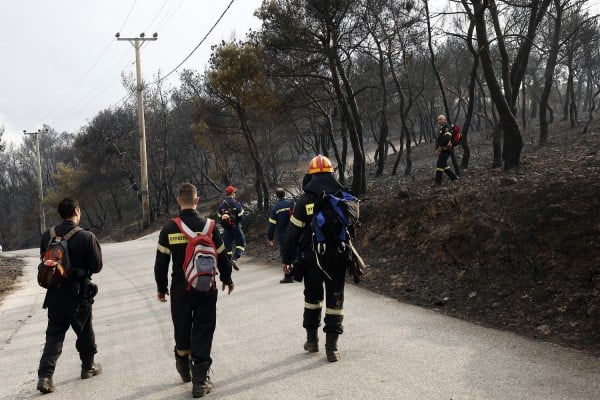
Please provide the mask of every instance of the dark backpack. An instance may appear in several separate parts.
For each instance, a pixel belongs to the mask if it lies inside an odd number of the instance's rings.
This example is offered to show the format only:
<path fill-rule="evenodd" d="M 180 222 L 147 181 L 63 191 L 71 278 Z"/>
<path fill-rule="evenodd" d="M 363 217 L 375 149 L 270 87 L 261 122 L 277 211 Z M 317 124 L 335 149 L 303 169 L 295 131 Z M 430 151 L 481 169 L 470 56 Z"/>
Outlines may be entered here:
<path fill-rule="evenodd" d="M 38 266 L 37 280 L 39 285 L 47 289 L 59 287 L 71 270 L 71 265 L 68 252 L 68 240 L 76 233 L 83 228 L 76 226 L 70 230 L 67 234 L 62 237 L 56 235 L 55 227 L 50 228 L 50 240 L 42 256 L 42 261 Z"/>
<path fill-rule="evenodd" d="M 235 225 L 237 214 L 234 206 L 235 202 L 228 202 L 227 200 L 223 200 L 223 205 L 221 209 L 221 224 L 224 228 L 228 228 L 232 229 Z M 224 220 L 223 215 L 228 215 Z"/>
<path fill-rule="evenodd" d="M 178 217 L 173 219 L 178 228 L 188 239 L 185 256 L 183 264 L 183 270 L 187 283 L 187 291 L 194 289 L 201 292 L 208 292 L 211 290 L 216 290 L 217 263 L 218 255 L 215 245 L 212 239 L 212 233 L 216 222 L 208 217 L 202 231 L 198 234 L 192 230 Z"/>
<path fill-rule="evenodd" d="M 453 148 L 454 147 L 458 146 L 461 144 L 462 136 L 461 129 L 459 125 L 452 125 L 452 136 L 451 140 Z"/>

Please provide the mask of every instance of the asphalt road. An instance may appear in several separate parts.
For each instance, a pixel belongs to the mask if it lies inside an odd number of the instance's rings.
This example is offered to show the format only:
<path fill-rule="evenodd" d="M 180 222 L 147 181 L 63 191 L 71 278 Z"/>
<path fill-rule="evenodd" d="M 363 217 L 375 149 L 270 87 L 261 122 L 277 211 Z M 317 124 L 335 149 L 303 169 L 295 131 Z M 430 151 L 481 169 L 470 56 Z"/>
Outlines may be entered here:
<path fill-rule="evenodd" d="M 600 399 L 600 360 L 580 352 L 482 327 L 399 302 L 353 286 L 347 286 L 345 309 L 345 332 L 340 339 L 341 361 L 328 364 L 322 347 L 319 353 L 308 355 L 303 351 L 304 331 L 301 326 L 303 301 L 301 284 L 278 284 L 281 274 L 279 265 L 259 263 L 246 256 L 240 264 L 242 271 L 234 272 L 235 290 L 230 296 L 220 291 L 211 376 L 216 389 L 206 399 L 408 399 L 412 400 L 533 399 Z M 79 380 L 80 362 L 74 346 L 76 336 L 69 330 L 54 378 L 57 392 L 43 396 L 48 399 L 191 399 L 191 384 L 182 384 L 174 368 L 172 329 L 169 306 L 156 300 L 153 267 L 157 233 L 131 242 L 102 245 L 105 262 L 103 271 L 94 278 L 100 289 L 93 310 L 98 349 L 97 359 L 103 366 L 103 374 L 88 380 Z M 45 291 L 35 283 L 36 249 L 3 254 L 25 256 L 28 262 L 26 274 L 19 281 L 17 290 L 6 298 L 0 306 L 0 400 L 36 398 L 37 366 L 44 342 L 47 312 L 41 308 Z"/>

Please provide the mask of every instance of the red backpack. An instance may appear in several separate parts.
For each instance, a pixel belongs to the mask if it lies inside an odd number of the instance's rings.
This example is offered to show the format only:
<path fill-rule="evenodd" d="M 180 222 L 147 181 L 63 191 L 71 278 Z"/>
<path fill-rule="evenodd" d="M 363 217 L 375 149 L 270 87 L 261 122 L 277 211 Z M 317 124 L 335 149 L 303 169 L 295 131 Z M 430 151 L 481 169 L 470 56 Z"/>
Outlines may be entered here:
<path fill-rule="evenodd" d="M 453 148 L 454 147 L 459 146 L 461 143 L 462 136 L 461 129 L 459 125 L 452 125 L 452 136 L 451 140 Z"/>
<path fill-rule="evenodd" d="M 215 245 L 212 239 L 212 233 L 216 222 L 208 217 L 202 231 L 198 234 L 192 230 L 178 217 L 172 219 L 178 227 L 181 232 L 188 238 L 186 253 L 183 264 L 183 270 L 187 283 L 187 291 L 193 289 L 202 292 L 208 292 L 211 290 L 216 290 L 217 263 L 218 255 Z"/>

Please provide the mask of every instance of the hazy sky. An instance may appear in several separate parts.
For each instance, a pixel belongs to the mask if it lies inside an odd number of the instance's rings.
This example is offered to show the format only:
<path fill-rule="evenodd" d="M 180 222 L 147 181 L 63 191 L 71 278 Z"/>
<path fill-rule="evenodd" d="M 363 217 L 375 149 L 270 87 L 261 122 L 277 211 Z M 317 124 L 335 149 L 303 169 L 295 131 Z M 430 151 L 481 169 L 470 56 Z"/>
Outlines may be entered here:
<path fill-rule="evenodd" d="M 119 31 L 122 37 L 138 37 L 142 31 L 149 37 L 157 31 L 159 40 L 146 42 L 141 48 L 142 75 L 146 82 L 153 82 L 158 72 L 164 75 L 170 72 L 192 52 L 227 8 L 232 0 L 0 0 L 0 125 L 5 127 L 4 140 L 20 143 L 23 136 L 23 130 L 34 131 L 47 124 L 58 131 L 74 132 L 87 123 L 100 111 L 118 103 L 128 94 L 121 82 L 121 73 L 135 73 L 135 49 L 128 41 L 117 41 L 114 34 Z M 241 39 L 250 28 L 256 29 L 261 25 L 253 13 L 261 4 L 261 0 L 234 0 L 216 28 L 181 67 L 166 80 L 167 84 L 178 86 L 178 74 L 185 68 L 203 71 L 208 60 L 211 45 L 235 37 Z"/>

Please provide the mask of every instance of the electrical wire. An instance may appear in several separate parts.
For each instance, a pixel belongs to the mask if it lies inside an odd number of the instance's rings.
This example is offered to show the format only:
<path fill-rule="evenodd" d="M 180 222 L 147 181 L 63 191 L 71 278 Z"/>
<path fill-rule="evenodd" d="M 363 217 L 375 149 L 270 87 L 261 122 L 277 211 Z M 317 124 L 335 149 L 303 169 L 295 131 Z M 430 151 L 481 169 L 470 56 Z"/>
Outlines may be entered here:
<path fill-rule="evenodd" d="M 54 105 L 41 119 L 43 121 L 47 119 L 58 107 L 64 103 L 67 98 L 76 90 L 99 63 L 102 59 L 108 50 L 113 44 L 115 40 L 111 40 L 97 58 L 92 65 L 75 85 L 57 102 Z M 120 29 L 121 31 L 128 21 L 136 4 L 137 0 L 133 0 L 133 2 L 130 8 L 128 13 L 123 22 Z M 106 76 L 99 82 L 94 87 L 94 88 L 98 86 L 106 77 Z M 84 98 L 89 96 L 92 91 L 88 91 Z M 55 122 L 61 122 L 65 118 L 56 120 L 55 118 Z M 78 105 L 81 105 L 81 99 L 75 103 Z"/>
<path fill-rule="evenodd" d="M 150 84 L 157 84 L 163 81 L 179 69 L 196 51 L 204 42 L 213 31 L 223 18 L 231 7 L 235 0 L 231 0 L 228 5 L 220 16 L 207 33 L 190 53 L 189 55 L 182 60 L 179 64 L 163 77 L 156 81 Z"/>

